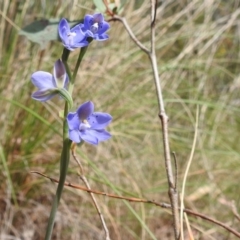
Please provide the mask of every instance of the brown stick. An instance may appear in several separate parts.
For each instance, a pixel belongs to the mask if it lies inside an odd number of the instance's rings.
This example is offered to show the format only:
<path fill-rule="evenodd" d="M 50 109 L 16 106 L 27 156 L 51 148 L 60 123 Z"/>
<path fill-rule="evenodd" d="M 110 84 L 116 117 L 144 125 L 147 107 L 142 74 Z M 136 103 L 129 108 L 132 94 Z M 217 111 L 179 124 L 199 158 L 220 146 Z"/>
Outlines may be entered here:
<path fill-rule="evenodd" d="M 150 60 L 154 76 L 154 80 L 158 102 L 159 110 L 159 114 L 158 115 L 161 121 L 163 141 L 163 145 L 165 162 L 165 166 L 168 182 L 168 188 L 169 188 L 168 192 L 171 204 L 172 212 L 173 216 L 175 240 L 178 240 L 180 236 L 179 213 L 178 193 L 176 188 L 177 184 L 175 181 L 173 172 L 172 167 L 170 149 L 168 131 L 168 117 L 165 111 L 164 103 L 162 93 L 162 89 L 160 83 L 160 79 L 158 70 L 156 54 L 155 49 L 155 27 L 157 8 L 157 0 L 151 0 L 151 46 L 150 50 L 143 45 L 136 37 L 131 30 L 125 18 L 113 14 L 109 14 L 112 16 L 112 20 L 116 20 L 121 22 L 124 26 L 130 37 L 141 50 L 145 52 L 148 56 Z"/>
<path fill-rule="evenodd" d="M 150 204 L 153 204 L 162 208 L 172 209 L 172 208 L 171 204 L 165 203 L 160 203 L 153 200 L 141 199 L 140 198 L 128 197 L 120 196 L 112 194 L 102 192 L 95 190 L 89 189 L 85 187 L 70 183 L 66 183 L 63 185 L 70 187 L 88 192 L 113 198 L 124 200 L 126 200 L 130 202 L 138 202 Z M 183 209 L 184 212 L 203 219 L 213 223 L 225 229 L 239 238 L 240 238 L 240 233 L 223 223 L 212 218 L 199 213 L 193 211 L 189 209 Z M 48 179 L 53 182 L 58 183 L 59 181 L 44 174 L 36 171 L 31 171 L 31 173 L 34 173 L 44 177 Z"/>
<path fill-rule="evenodd" d="M 89 191 L 89 193 L 92 199 L 94 205 L 98 213 L 100 219 L 102 223 L 104 231 L 105 231 L 106 239 L 107 240 L 111 240 L 110 238 L 109 231 L 108 229 L 102 213 L 101 212 L 101 211 L 96 198 L 91 190 L 90 184 L 89 183 L 86 177 L 85 177 L 82 165 L 80 161 L 77 157 L 75 153 L 76 144 L 73 143 L 71 149 L 72 155 L 74 159 L 77 163 L 79 167 L 80 171 L 80 178 L 83 182 Z"/>

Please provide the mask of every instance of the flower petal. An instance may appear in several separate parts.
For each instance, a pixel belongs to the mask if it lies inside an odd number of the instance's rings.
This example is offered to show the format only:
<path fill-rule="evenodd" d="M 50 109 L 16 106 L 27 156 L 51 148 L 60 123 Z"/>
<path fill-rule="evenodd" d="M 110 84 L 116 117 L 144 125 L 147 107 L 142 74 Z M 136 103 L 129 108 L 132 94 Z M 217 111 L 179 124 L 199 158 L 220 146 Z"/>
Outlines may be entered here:
<path fill-rule="evenodd" d="M 32 94 L 32 98 L 38 101 L 44 102 L 50 99 L 56 95 L 57 93 L 58 92 L 53 90 L 55 89 L 50 90 L 48 89 L 44 89 L 37 91 Z"/>
<path fill-rule="evenodd" d="M 98 130 L 103 129 L 111 122 L 112 118 L 113 117 L 109 114 L 108 113 L 94 112 L 94 113 L 90 115 L 87 119 L 87 120 L 91 127 L 91 129 L 96 129 Z"/>
<path fill-rule="evenodd" d="M 72 34 L 73 32 L 76 33 L 76 37 L 75 35 L 73 42 L 74 40 L 74 43 L 79 43 L 85 40 L 86 35 L 83 32 L 81 28 L 81 24 L 79 24 L 77 25 L 71 29 Z"/>
<path fill-rule="evenodd" d="M 67 79 L 67 75 L 64 64 L 63 63 L 59 58 L 55 63 L 54 66 L 53 74 L 56 86 L 59 88 L 63 88 L 66 84 L 65 83 L 68 78 Z"/>
<path fill-rule="evenodd" d="M 69 31 L 70 33 L 70 28 L 68 23 L 66 19 L 64 19 L 64 18 L 60 20 L 58 27 L 58 32 L 61 39 L 61 40 L 65 43 L 67 39 L 67 35 Z"/>
<path fill-rule="evenodd" d="M 105 22 L 99 23 L 99 27 L 98 34 L 100 35 L 106 32 L 110 27 L 109 23 L 108 23 L 104 21 Z"/>
<path fill-rule="evenodd" d="M 66 77 L 64 84 L 64 88 L 67 89 L 69 81 L 69 78 L 67 74 Z"/>
<path fill-rule="evenodd" d="M 86 36 L 89 37 L 93 38 L 93 39 L 97 38 L 94 36 L 97 34 L 94 34 L 89 30 L 86 31 Z"/>
<path fill-rule="evenodd" d="M 78 133 L 81 133 L 77 130 L 70 130 L 69 133 L 69 139 L 73 141 L 73 142 L 80 143 L 81 141 L 80 134 Z"/>
<path fill-rule="evenodd" d="M 75 48 L 79 48 L 87 46 L 87 45 L 90 43 L 86 40 L 83 41 L 78 43 L 74 43 L 74 46 L 72 46 L 73 51 Z"/>
<path fill-rule="evenodd" d="M 93 113 L 94 109 L 94 104 L 90 101 L 83 103 L 77 110 L 77 112 L 79 119 L 83 121 L 84 120 L 85 120 Z"/>
<path fill-rule="evenodd" d="M 72 51 L 76 48 L 78 48 L 86 46 L 89 44 L 87 40 L 86 39 L 87 36 L 86 35 L 82 30 L 82 24 L 79 24 L 77 25 L 71 29 L 70 28 L 68 23 L 66 19 L 62 19 L 59 23 L 58 29 L 59 35 L 65 48 L 66 48 L 71 51 Z"/>
<path fill-rule="evenodd" d="M 79 119 L 78 115 L 75 111 L 74 113 L 70 112 L 69 114 L 68 112 L 67 118 L 68 126 L 70 130 L 74 130 L 74 129 L 79 131 L 80 122 Z"/>
<path fill-rule="evenodd" d="M 94 20 L 94 22 L 96 22 L 100 23 L 104 21 L 104 18 L 102 13 L 95 13 L 97 14 L 93 14 L 93 16 L 92 16 Z"/>
<path fill-rule="evenodd" d="M 62 76 L 66 74 L 66 72 L 65 67 L 63 63 L 59 58 L 55 63 L 54 66 L 54 77 L 57 78 L 61 78 Z"/>
<path fill-rule="evenodd" d="M 90 129 L 88 130 L 89 134 L 91 134 L 93 136 L 97 137 L 98 141 L 104 141 L 109 139 L 110 137 L 111 139 L 111 134 L 105 130 L 104 129 L 100 130 L 96 130 Z"/>
<path fill-rule="evenodd" d="M 42 71 L 38 71 L 34 73 L 33 73 L 31 77 L 31 80 L 34 85 L 41 90 L 42 89 L 51 89 L 56 87 L 54 83 L 53 77 L 50 73 Z"/>
<path fill-rule="evenodd" d="M 104 34 L 99 35 L 95 35 L 95 39 L 99 41 L 103 41 L 108 39 L 110 37 L 108 35 L 104 33 Z"/>
<path fill-rule="evenodd" d="M 104 22 L 104 18 L 103 14 L 99 13 L 95 13 L 97 14 L 90 15 L 86 15 L 84 18 L 84 23 L 79 25 L 82 30 L 86 35 L 86 36 L 90 37 L 99 41 L 103 41 L 109 38 L 107 34 L 104 33 L 110 28 L 109 22 L 108 24 L 105 20 Z"/>
<path fill-rule="evenodd" d="M 87 131 L 82 131 L 80 132 L 80 136 L 84 141 L 94 145 L 97 145 L 98 143 L 98 138 L 96 136 L 89 134 L 89 130 L 85 130 Z"/>
<path fill-rule="evenodd" d="M 104 129 L 111 121 L 113 116 L 109 115 L 111 114 L 98 112 L 94 113 L 94 104 L 90 101 L 84 103 L 78 108 L 76 112 L 72 112 L 68 113 L 67 117 L 67 121 L 69 129 L 69 138 L 75 142 L 79 142 L 82 140 L 91 144 L 96 145 L 101 141 L 105 141 L 111 137 L 111 134 L 105 130 Z"/>
<path fill-rule="evenodd" d="M 94 23 L 94 19 L 92 15 L 87 15 L 89 14 L 85 15 L 84 19 L 84 23 L 82 27 L 81 25 L 82 30 L 85 31 L 90 29 L 90 28 Z"/>

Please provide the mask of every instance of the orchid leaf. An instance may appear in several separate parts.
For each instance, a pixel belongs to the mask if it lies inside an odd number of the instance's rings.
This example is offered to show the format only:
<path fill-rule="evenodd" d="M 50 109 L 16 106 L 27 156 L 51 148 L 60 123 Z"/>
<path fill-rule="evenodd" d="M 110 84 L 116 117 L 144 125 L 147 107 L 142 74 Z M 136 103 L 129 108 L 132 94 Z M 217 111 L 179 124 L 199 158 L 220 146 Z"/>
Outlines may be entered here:
<path fill-rule="evenodd" d="M 42 20 L 37 20 L 31 23 L 23 28 L 19 31 L 19 35 L 22 35 L 27 37 L 27 39 L 31 41 L 39 44 L 41 49 L 42 50 L 46 48 L 48 43 L 51 41 L 59 40 L 58 33 L 58 26 L 60 19 L 40 19 Z M 70 27 L 71 27 L 80 22 L 82 20 L 77 20 L 79 21 L 75 21 L 69 22 Z"/>

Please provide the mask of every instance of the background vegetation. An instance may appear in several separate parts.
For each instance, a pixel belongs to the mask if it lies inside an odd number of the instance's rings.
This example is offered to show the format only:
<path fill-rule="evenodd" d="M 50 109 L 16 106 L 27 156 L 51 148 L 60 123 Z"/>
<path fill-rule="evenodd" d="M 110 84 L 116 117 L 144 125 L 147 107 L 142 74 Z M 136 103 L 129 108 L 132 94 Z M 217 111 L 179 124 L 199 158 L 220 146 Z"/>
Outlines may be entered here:
<path fill-rule="evenodd" d="M 157 55 L 167 113 L 170 119 L 169 125 L 171 150 L 176 152 L 179 172 L 178 180 L 180 188 L 193 141 L 196 110 L 199 105 L 199 133 L 193 161 L 188 178 L 184 206 L 217 219 L 240 231 L 239 223 L 234 216 L 231 206 L 232 200 L 239 209 L 239 191 L 240 155 L 239 151 L 240 115 L 239 41 L 240 31 L 240 2 L 236 0 L 189 1 L 185 0 L 177 1 L 160 1 L 157 16 Z M 29 172 L 35 169 L 55 178 L 59 177 L 59 160 L 61 148 L 61 121 L 57 113 L 63 106 L 63 102 L 58 99 L 42 104 L 31 99 L 34 88 L 30 81 L 31 74 L 37 70 L 52 71 L 54 61 L 60 57 L 62 49 L 61 42 L 51 42 L 44 51 L 36 44 L 30 42 L 23 36 L 18 36 L 18 30 L 38 18 L 58 18 L 65 17 L 71 20 L 79 19 L 87 13 L 93 13 L 95 9 L 93 2 L 84 0 L 66 1 L 14 1 L 9 0 L 0 2 L 0 123 L 0 165 L 2 172 L 0 176 L 0 239 L 43 239 L 53 197 L 57 185 Z M 167 183 L 162 149 L 161 132 L 157 109 L 157 103 L 151 68 L 148 58 L 129 38 L 120 22 L 111 22 L 110 39 L 104 43 L 95 42 L 91 43 L 78 75 L 74 96 L 78 105 L 87 100 L 93 100 L 98 111 L 110 112 L 114 119 L 108 130 L 113 134 L 112 139 L 95 147 L 85 144 L 78 153 L 82 160 L 86 175 L 93 189 L 128 196 L 137 196 L 161 202 L 168 202 Z M 121 240 L 130 239 L 172 239 L 172 219 L 169 211 L 151 205 L 127 202 L 106 197 L 97 196 L 103 214 L 106 219 L 112 239 Z M 103 239 L 104 233 L 98 216 L 87 193 L 65 187 L 54 229 L 54 239 Z M 149 1 L 145 0 L 138 6 L 127 0 L 121 15 L 125 17 L 139 40 L 149 46 L 149 26 L 150 20 Z M 232 235 L 218 227 L 203 220 L 190 217 L 190 223 L 196 239 L 235 239 Z M 77 175 L 78 169 L 76 163 L 71 160 L 67 182 L 82 184 Z M 75 62 L 78 51 L 71 53 L 70 61 Z"/>

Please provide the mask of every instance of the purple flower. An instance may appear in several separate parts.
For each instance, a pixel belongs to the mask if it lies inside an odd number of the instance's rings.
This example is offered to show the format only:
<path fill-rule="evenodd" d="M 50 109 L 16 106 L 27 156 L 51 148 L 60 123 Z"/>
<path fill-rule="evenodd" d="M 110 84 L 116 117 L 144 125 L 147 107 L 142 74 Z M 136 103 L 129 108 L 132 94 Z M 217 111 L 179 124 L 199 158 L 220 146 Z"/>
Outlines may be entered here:
<path fill-rule="evenodd" d="M 55 62 L 55 63 L 53 71 L 53 75 L 47 72 L 42 71 L 38 71 L 32 74 L 31 79 L 32 82 L 39 90 L 35 92 L 32 94 L 32 98 L 39 101 L 44 102 L 50 99 L 59 93 L 59 89 L 66 89 L 69 81 L 64 65 L 60 59 Z"/>
<path fill-rule="evenodd" d="M 109 25 L 104 19 L 103 15 L 100 13 L 95 13 L 97 14 L 90 15 L 86 15 L 84 18 L 84 23 L 80 25 L 83 32 L 86 33 L 87 36 L 97 40 L 99 41 L 103 41 L 109 38 L 107 34 L 105 33 L 109 28 L 110 27 Z"/>
<path fill-rule="evenodd" d="M 73 142 L 80 143 L 82 140 L 91 144 L 96 145 L 101 141 L 107 140 L 111 137 L 110 133 L 103 129 L 111 122 L 112 118 L 108 113 L 94 112 L 94 104 L 90 101 L 83 103 L 79 108 L 78 108 L 76 112 L 72 113 L 68 113 L 67 120 L 69 128 L 69 137 Z"/>
<path fill-rule="evenodd" d="M 65 48 L 66 48 L 71 51 L 72 51 L 77 48 L 83 47 L 88 45 L 88 42 L 86 38 L 86 34 L 83 33 L 80 27 L 80 24 L 77 25 L 71 29 L 66 19 L 63 18 L 59 23 L 58 30 L 59 35 Z"/>

